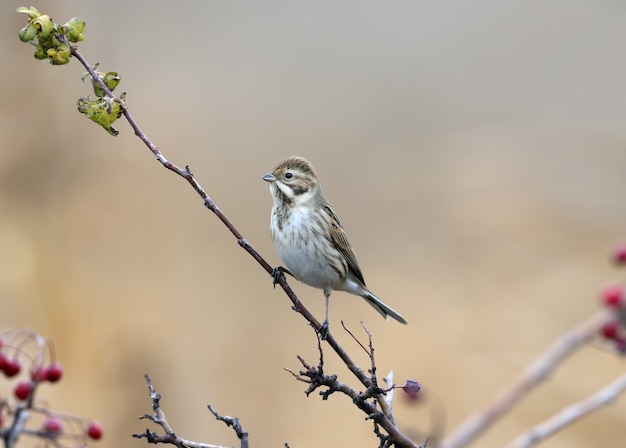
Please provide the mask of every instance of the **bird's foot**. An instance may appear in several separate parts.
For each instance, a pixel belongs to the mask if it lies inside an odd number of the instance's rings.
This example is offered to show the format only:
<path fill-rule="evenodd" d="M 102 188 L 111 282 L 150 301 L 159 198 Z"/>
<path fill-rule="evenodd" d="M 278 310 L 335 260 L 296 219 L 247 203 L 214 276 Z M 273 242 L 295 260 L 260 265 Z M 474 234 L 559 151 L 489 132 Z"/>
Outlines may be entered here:
<path fill-rule="evenodd" d="M 327 319 L 325 319 L 318 331 L 321 340 L 326 340 L 328 336 L 329 332 L 329 323 Z"/>
<path fill-rule="evenodd" d="M 276 284 L 280 282 L 280 277 L 284 275 L 284 269 L 282 266 L 278 266 L 274 268 L 273 269 L 271 275 L 273 279 L 272 283 L 275 289 Z"/>
<path fill-rule="evenodd" d="M 285 274 L 290 274 L 293 278 L 293 275 L 289 270 L 282 266 L 278 266 L 274 268 L 273 269 L 271 275 L 273 279 L 273 283 L 272 283 L 275 289 L 276 284 L 280 282 L 280 278 Z"/>

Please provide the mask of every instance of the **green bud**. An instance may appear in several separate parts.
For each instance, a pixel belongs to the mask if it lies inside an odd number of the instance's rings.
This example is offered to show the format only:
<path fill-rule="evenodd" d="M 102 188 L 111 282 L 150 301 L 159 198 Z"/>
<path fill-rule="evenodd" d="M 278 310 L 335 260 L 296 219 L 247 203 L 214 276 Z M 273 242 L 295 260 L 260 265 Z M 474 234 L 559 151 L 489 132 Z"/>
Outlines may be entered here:
<path fill-rule="evenodd" d="M 69 41 L 74 43 L 84 40 L 83 32 L 85 27 L 85 22 L 77 17 L 71 19 L 65 24 L 61 27 L 62 33 L 66 36 Z"/>
<path fill-rule="evenodd" d="M 46 51 L 41 44 L 36 47 L 34 54 L 34 56 L 35 58 L 40 60 L 47 59 L 48 57 L 48 55 Z"/>
<path fill-rule="evenodd" d="M 97 72 L 97 73 L 100 78 L 111 92 L 115 89 L 120 82 L 121 78 L 117 72 L 112 71 L 107 73 Z M 95 94 L 100 97 L 107 95 L 95 80 L 92 80 L 93 89 Z"/>
<path fill-rule="evenodd" d="M 47 51 L 48 58 L 52 65 L 64 65 L 68 63 L 71 56 L 71 51 L 68 43 L 64 43 L 54 48 L 49 48 Z"/>
<path fill-rule="evenodd" d="M 109 90 L 113 91 L 121 81 L 121 77 L 119 76 L 117 72 L 113 71 L 106 73 L 103 80 L 105 84 L 109 89 Z"/>
<path fill-rule="evenodd" d="M 19 37 L 22 42 L 29 42 L 33 40 L 36 36 L 37 34 L 37 29 L 30 21 L 26 26 L 19 31 Z"/>

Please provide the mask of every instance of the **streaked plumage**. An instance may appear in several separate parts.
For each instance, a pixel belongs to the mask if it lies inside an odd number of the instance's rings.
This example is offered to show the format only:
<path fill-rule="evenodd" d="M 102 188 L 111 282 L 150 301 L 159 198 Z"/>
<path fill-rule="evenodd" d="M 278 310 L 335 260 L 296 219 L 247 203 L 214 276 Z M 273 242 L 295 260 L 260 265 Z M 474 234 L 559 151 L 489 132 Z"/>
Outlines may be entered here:
<path fill-rule="evenodd" d="M 328 326 L 328 300 L 332 290 L 345 291 L 363 298 L 386 318 L 390 316 L 403 324 L 407 324 L 406 320 L 367 289 L 365 282 L 352 247 L 338 218 L 323 196 L 317 176 L 311 164 L 305 159 L 293 156 L 281 162 L 262 178 L 270 183 L 270 190 L 274 199 L 270 224 L 273 242 L 281 259 L 291 274 L 297 279 L 311 286 L 323 289 L 326 300 L 326 318 L 322 330 L 323 337 Z"/>

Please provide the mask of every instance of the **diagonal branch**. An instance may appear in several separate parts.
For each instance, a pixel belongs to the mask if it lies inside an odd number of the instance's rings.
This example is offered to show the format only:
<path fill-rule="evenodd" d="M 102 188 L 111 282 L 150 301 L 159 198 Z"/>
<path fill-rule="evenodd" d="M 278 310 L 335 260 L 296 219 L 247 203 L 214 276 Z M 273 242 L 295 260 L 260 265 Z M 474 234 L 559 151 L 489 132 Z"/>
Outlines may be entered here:
<path fill-rule="evenodd" d="M 140 128 L 123 101 L 121 105 L 123 114 L 136 134 L 165 168 L 185 179 L 202 199 L 206 207 L 215 214 L 230 231 L 236 239 L 238 244 L 256 260 L 269 275 L 273 275 L 273 268 L 252 246 L 204 190 L 193 174 L 189 166 L 182 168 L 169 161 L 158 148 L 146 135 Z M 326 341 L 357 379 L 367 388 L 371 388 L 372 384 L 370 376 L 360 368 L 356 364 L 333 336 L 329 333 Z M 287 282 L 284 273 L 280 272 L 273 280 L 279 284 L 292 303 L 292 308 L 299 313 L 319 332 L 321 324 L 300 301 Z M 86 69 L 94 81 L 99 85 L 109 98 L 115 99 L 116 97 L 97 74 L 93 68 L 80 53 L 75 46 L 71 46 L 71 53 Z M 400 443 L 398 446 L 416 446 L 409 439 L 400 432 L 393 422 L 383 415 L 378 423 L 392 436 L 393 440 Z"/>
<path fill-rule="evenodd" d="M 268 274 L 272 276 L 273 268 L 252 246 L 243 235 L 209 196 L 196 179 L 188 165 L 183 169 L 168 160 L 154 143 L 153 144 L 139 126 L 124 103 L 122 102 L 122 111 L 135 133 L 144 143 L 163 166 L 186 180 L 202 199 L 206 207 L 215 214 L 230 231 L 236 239 L 238 244 L 255 259 Z M 299 300 L 295 293 L 288 284 L 283 273 L 277 278 L 277 282 L 293 304 L 292 308 L 299 313 L 318 331 L 321 327 L 320 323 Z M 368 375 L 356 365 L 345 350 L 341 347 L 333 336 L 329 333 L 327 341 L 329 344 L 350 370 L 365 387 L 370 387 L 370 380 Z M 71 46 L 71 53 L 83 65 L 94 80 L 110 98 L 115 99 L 116 97 L 97 74 L 75 46 Z"/>
<path fill-rule="evenodd" d="M 466 445 L 493 424 L 532 390 L 548 377 L 565 358 L 596 335 L 600 329 L 608 322 L 614 319 L 614 313 L 610 310 L 602 309 L 559 337 L 536 359 L 530 364 L 522 374 L 481 409 L 471 415 L 451 434 L 442 443 L 442 448 L 458 448 Z"/>
<path fill-rule="evenodd" d="M 539 443 L 583 417 L 615 401 L 620 394 L 626 390 L 626 374 L 623 374 L 611 383 L 585 399 L 577 403 L 575 403 L 563 409 L 553 416 L 520 436 L 509 445 L 509 448 L 525 448 L 530 447 Z"/>

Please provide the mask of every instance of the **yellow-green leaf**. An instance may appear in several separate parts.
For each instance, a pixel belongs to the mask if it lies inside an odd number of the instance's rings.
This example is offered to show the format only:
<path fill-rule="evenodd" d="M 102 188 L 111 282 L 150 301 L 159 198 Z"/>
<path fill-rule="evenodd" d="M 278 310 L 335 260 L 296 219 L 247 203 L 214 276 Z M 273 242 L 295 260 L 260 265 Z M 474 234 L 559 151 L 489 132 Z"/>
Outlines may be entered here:
<path fill-rule="evenodd" d="M 90 119 L 101 126 L 113 136 L 117 136 L 120 132 L 111 125 L 122 115 L 122 109 L 124 94 L 122 94 L 120 98 L 113 99 L 106 97 L 101 97 L 94 101 L 92 101 L 88 98 L 80 98 L 77 103 L 78 110 Z"/>
<path fill-rule="evenodd" d="M 17 14 L 18 13 L 24 13 L 28 15 L 31 20 L 36 18 L 40 16 L 41 15 L 37 9 L 32 6 L 28 8 L 26 7 L 21 6 L 16 9 Z"/>
<path fill-rule="evenodd" d="M 71 42 L 76 42 L 83 41 L 84 37 L 83 33 L 85 26 L 85 22 L 77 17 L 74 17 L 61 27 L 62 32 L 67 38 Z"/>

